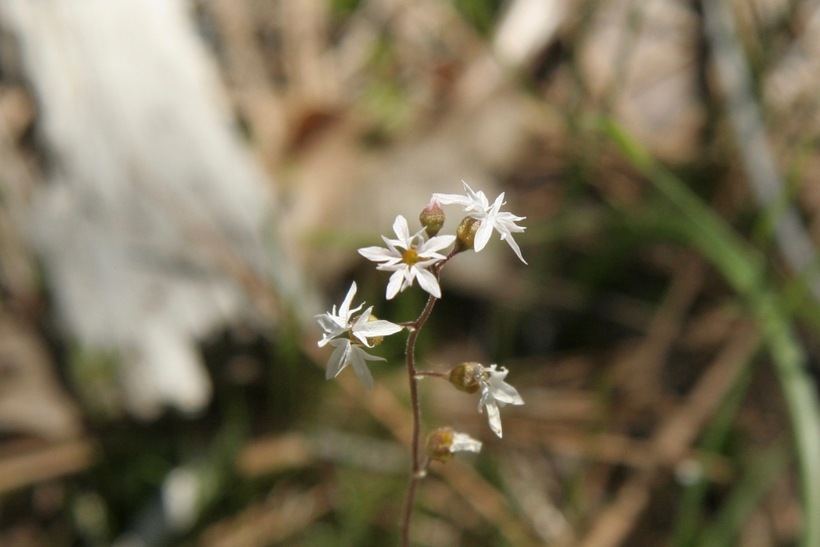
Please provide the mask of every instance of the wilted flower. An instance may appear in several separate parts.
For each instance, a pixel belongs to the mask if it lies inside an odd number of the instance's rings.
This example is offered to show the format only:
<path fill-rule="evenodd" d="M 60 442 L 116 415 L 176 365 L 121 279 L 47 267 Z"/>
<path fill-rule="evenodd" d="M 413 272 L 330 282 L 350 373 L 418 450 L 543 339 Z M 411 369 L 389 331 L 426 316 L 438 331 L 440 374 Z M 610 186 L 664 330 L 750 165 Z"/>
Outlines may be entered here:
<path fill-rule="evenodd" d="M 475 369 L 474 373 L 480 387 L 481 395 L 478 407 L 479 413 L 483 411 L 482 407 L 486 408 L 490 427 L 498 437 L 502 437 L 502 429 L 499 408 L 507 404 L 518 405 L 524 405 L 523 400 L 516 389 L 503 380 L 509 372 L 504 366 L 496 370 L 497 365 L 493 364 L 488 367 L 479 364 Z"/>
<path fill-rule="evenodd" d="M 385 297 L 390 300 L 413 283 L 414 279 L 418 279 L 419 285 L 426 291 L 437 298 L 441 298 L 441 290 L 435 275 L 427 269 L 447 257 L 437 252 L 453 244 L 456 236 L 437 236 L 425 240 L 425 228 L 410 236 L 406 218 L 399 214 L 394 222 L 393 227 L 398 239 L 389 239 L 382 236 L 387 248 L 373 246 L 359 249 L 359 253 L 367 259 L 381 263 L 376 268 L 380 270 L 394 272 L 389 279 Z"/>
<path fill-rule="evenodd" d="M 355 308 L 350 307 L 357 288 L 354 281 L 337 312 L 335 304 L 331 311 L 316 316 L 317 321 L 324 331 L 322 339 L 318 342 L 319 348 L 329 344 L 335 348 L 327 364 L 326 373 L 327 380 L 336 376 L 350 363 L 361 382 L 370 390 L 373 386 L 373 378 L 365 362 L 376 360 L 384 361 L 385 359 L 371 355 L 364 350 L 362 346 L 370 348 L 374 346 L 374 340 L 400 331 L 403 327 L 385 320 L 380 320 L 371 315 L 372 306 L 357 316 L 353 315 L 364 306 L 364 302 Z M 340 338 L 344 333 L 348 336 Z"/>
<path fill-rule="evenodd" d="M 462 181 L 467 195 L 434 193 L 432 197 L 442 204 L 455 204 L 462 205 L 470 218 L 476 219 L 482 223 L 474 234 L 473 249 L 477 252 L 481 251 L 488 242 L 494 228 L 500 235 L 502 240 L 506 240 L 521 261 L 526 264 L 519 247 L 511 234 L 525 231 L 525 227 L 519 226 L 515 223 L 527 217 L 520 217 L 508 212 L 500 212 L 500 207 L 505 204 L 504 199 L 505 193 L 501 193 L 491 206 L 483 191 L 474 192 L 466 182 Z"/>
<path fill-rule="evenodd" d="M 481 442 L 464 433 L 458 432 L 449 427 L 443 427 L 435 430 L 428 436 L 426 445 L 428 457 L 433 460 L 445 462 L 451 459 L 456 452 L 472 452 L 476 453 L 480 452 L 482 446 Z"/>

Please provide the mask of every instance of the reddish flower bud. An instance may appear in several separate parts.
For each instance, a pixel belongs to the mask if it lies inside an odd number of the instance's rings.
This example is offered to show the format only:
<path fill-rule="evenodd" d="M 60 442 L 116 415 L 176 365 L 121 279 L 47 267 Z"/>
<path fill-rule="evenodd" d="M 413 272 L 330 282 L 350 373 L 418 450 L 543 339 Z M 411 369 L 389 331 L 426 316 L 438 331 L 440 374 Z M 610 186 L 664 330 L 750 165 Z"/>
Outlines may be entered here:
<path fill-rule="evenodd" d="M 438 201 L 433 197 L 430 202 L 422 211 L 419 216 L 419 220 L 421 224 L 425 229 L 427 236 L 431 238 L 436 236 L 445 223 L 445 214 Z"/>

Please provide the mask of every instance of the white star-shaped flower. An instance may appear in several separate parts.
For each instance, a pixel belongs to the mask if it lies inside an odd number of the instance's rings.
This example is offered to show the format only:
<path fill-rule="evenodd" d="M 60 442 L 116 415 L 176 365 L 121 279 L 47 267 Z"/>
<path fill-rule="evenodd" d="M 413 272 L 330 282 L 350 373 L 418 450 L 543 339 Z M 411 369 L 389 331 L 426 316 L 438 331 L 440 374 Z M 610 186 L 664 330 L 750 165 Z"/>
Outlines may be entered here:
<path fill-rule="evenodd" d="M 507 404 L 518 405 L 524 405 L 523 400 L 516 389 L 504 381 L 509 371 L 504 367 L 496 369 L 497 365 L 493 364 L 488 367 L 479 364 L 474 373 L 482 394 L 478 406 L 479 412 L 483 412 L 482 407 L 486 408 L 490 427 L 495 434 L 500 438 L 502 437 L 502 429 L 499 408 Z"/>
<path fill-rule="evenodd" d="M 394 272 L 389 279 L 385 295 L 388 300 L 394 298 L 397 294 L 413 284 L 414 279 L 418 279 L 420 287 L 436 298 L 441 298 L 441 290 L 435 275 L 427 269 L 447 257 L 438 252 L 452 244 L 456 237 L 451 235 L 439 236 L 425 239 L 424 228 L 411 236 L 405 217 L 398 215 L 392 225 L 398 239 L 391 239 L 381 236 L 388 248 L 374 246 L 358 249 L 360 254 L 371 261 L 380 262 L 376 269 Z"/>
<path fill-rule="evenodd" d="M 334 305 L 330 312 L 315 316 L 323 332 L 323 338 L 318 342 L 319 348 L 329 344 L 335 348 L 331 355 L 326 367 L 326 378 L 329 379 L 337 376 L 347 365 L 351 365 L 362 383 L 370 390 L 373 386 L 373 378 L 365 362 L 376 360 L 384 361 L 384 358 L 373 356 L 366 352 L 362 346 L 373 347 L 372 340 L 398 332 L 402 327 L 388 321 L 375 319 L 371 316 L 372 306 L 357 316 L 353 315 L 364 307 L 364 303 L 352 309 L 351 304 L 357 289 L 356 283 L 353 282 L 339 309 Z M 340 338 L 344 333 L 348 336 Z"/>
<path fill-rule="evenodd" d="M 508 212 L 500 212 L 500 207 L 505 204 L 504 199 L 505 193 L 501 193 L 491 206 L 483 191 L 474 192 L 466 182 L 462 181 L 467 195 L 434 193 L 432 198 L 437 200 L 442 204 L 457 204 L 463 206 L 468 216 L 481 222 L 475 235 L 474 250 L 479 253 L 489 241 L 493 228 L 499 233 L 501 240 L 506 240 L 519 259 L 526 264 L 519 247 L 511 234 L 524 232 L 525 227 L 519 226 L 515 223 L 527 217 L 520 217 Z"/>

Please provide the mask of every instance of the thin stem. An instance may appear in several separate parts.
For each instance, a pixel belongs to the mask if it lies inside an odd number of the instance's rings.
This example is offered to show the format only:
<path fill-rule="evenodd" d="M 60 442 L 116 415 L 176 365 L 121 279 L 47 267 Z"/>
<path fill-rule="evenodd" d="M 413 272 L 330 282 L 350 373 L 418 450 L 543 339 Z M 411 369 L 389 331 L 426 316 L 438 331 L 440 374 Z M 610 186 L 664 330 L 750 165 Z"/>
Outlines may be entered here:
<path fill-rule="evenodd" d="M 416 370 L 416 379 L 419 380 L 425 376 L 437 377 L 442 378 L 448 378 L 449 374 L 444 372 L 436 371 L 428 371 Z"/>
<path fill-rule="evenodd" d="M 431 295 L 428 299 L 426 305 L 407 338 L 406 351 L 406 360 L 409 382 L 410 397 L 413 417 L 412 432 L 412 470 L 407 492 L 402 525 L 402 545 L 406 547 L 410 546 L 410 524 L 416 490 L 419 482 L 425 476 L 425 471 L 421 468 L 419 460 L 420 428 L 420 410 L 415 362 L 415 345 L 421 329 L 429 317 L 435 304 L 438 299 Z"/>
<path fill-rule="evenodd" d="M 421 416 L 417 383 L 421 375 L 439 375 L 426 371 L 417 371 L 415 360 L 415 346 L 422 327 L 426 324 L 438 299 L 434 296 L 430 295 L 424 308 L 416 321 L 407 324 L 410 332 L 407 339 L 405 352 L 408 375 L 410 398 L 413 418 L 412 433 L 412 469 L 407 491 L 402 522 L 402 547 L 410 547 L 410 527 L 416 492 L 419 483 L 426 475 L 429 464 L 429 459 L 425 460 L 424 464 L 420 464 L 420 428 Z M 430 269 L 439 281 L 442 267 L 457 253 L 454 248 L 446 258 Z"/>

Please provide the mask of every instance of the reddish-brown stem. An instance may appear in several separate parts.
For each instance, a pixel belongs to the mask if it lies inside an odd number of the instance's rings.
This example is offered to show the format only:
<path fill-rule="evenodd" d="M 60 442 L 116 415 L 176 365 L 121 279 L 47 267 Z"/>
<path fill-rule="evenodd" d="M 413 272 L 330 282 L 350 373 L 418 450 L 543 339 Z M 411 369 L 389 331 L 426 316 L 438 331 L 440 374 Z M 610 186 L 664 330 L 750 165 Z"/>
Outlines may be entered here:
<path fill-rule="evenodd" d="M 438 371 L 428 371 L 416 370 L 416 376 L 418 380 L 421 377 L 427 376 L 443 378 L 448 378 L 449 374 L 444 372 Z"/>
<path fill-rule="evenodd" d="M 422 327 L 426 324 L 438 299 L 430 295 L 424 308 L 416 321 L 406 324 L 410 331 L 407 340 L 405 353 L 413 420 L 412 431 L 412 469 L 407 491 L 401 529 L 403 547 L 410 547 L 410 536 L 411 520 L 417 487 L 426 474 L 430 459 L 425 459 L 424 465 L 420 464 L 420 427 L 421 417 L 417 383 L 420 375 L 435 375 L 425 371 L 421 372 L 417 371 L 415 361 L 415 346 Z M 456 254 L 455 249 L 449 253 L 447 257 L 433 267 L 432 271 L 439 281 L 442 267 Z"/>

